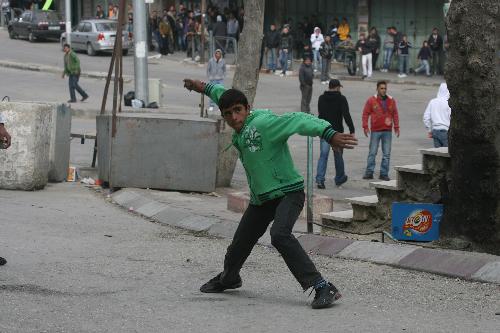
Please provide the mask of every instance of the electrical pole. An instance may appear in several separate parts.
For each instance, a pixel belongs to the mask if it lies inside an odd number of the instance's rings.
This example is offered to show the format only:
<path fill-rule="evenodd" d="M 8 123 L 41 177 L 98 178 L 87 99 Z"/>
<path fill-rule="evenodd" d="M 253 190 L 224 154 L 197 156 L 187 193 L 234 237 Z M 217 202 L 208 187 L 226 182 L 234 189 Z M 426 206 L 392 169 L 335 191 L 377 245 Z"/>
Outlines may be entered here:
<path fill-rule="evenodd" d="M 65 0 L 65 14 L 66 22 L 65 20 L 66 39 L 66 43 L 70 45 L 71 45 L 71 33 L 72 29 L 71 16 L 71 0 Z"/>
<path fill-rule="evenodd" d="M 147 61 L 148 57 L 148 42 L 147 33 L 148 15 L 145 2 L 150 2 L 147 0 L 134 0 L 134 18 L 133 23 L 135 51 L 134 54 L 134 68 L 135 90 L 135 98 L 144 101 L 146 107 L 149 103 L 148 76 L 148 65 Z"/>

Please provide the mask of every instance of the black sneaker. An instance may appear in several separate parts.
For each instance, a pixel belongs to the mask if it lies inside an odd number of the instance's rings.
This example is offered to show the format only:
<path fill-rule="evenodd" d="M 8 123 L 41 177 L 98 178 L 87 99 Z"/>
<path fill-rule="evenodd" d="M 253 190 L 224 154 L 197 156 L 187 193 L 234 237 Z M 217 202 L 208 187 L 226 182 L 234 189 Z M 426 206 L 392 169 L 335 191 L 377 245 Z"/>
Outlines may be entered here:
<path fill-rule="evenodd" d="M 326 286 L 316 290 L 316 293 L 313 301 L 311 305 L 313 309 L 320 309 L 330 307 L 334 302 L 342 297 L 337 289 L 332 283 L 328 282 Z"/>
<path fill-rule="evenodd" d="M 222 273 L 219 273 L 219 274 L 200 287 L 200 291 L 204 293 L 220 293 L 227 289 L 236 289 L 241 287 L 242 285 L 242 281 L 240 277 L 238 277 L 238 280 L 234 283 L 227 285 L 220 282 L 220 278 Z"/>
<path fill-rule="evenodd" d="M 366 174 L 361 178 L 366 179 L 373 179 L 373 175 L 371 174 Z"/>
<path fill-rule="evenodd" d="M 326 188 L 324 182 L 320 182 L 322 183 L 317 183 L 317 188 L 320 189 L 325 189 Z"/>
<path fill-rule="evenodd" d="M 81 98 L 81 102 L 83 102 L 89 98 L 88 94 L 87 96 Z"/>
<path fill-rule="evenodd" d="M 5 259 L 2 257 L 0 257 L 0 266 L 5 265 L 7 263 L 6 259 Z"/>
<path fill-rule="evenodd" d="M 380 175 L 379 178 L 381 180 L 386 181 L 390 181 L 390 178 L 388 176 L 384 176 Z"/>

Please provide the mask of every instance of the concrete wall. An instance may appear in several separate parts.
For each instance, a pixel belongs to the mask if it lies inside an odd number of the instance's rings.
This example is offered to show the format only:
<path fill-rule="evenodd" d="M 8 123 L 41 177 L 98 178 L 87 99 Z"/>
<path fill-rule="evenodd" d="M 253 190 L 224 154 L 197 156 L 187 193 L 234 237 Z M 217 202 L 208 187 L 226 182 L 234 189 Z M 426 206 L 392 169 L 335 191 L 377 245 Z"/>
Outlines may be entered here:
<path fill-rule="evenodd" d="M 97 130 L 99 169 L 99 178 L 110 183 L 110 187 L 132 187 L 205 192 L 215 191 L 218 141 L 217 125 L 216 121 L 194 116 L 186 116 L 148 113 L 123 113 L 117 116 L 117 132 L 115 137 L 111 138 L 111 115 L 97 116 Z"/>
<path fill-rule="evenodd" d="M 6 150 L 0 150 L 0 188 L 4 189 L 21 190 L 34 190 L 43 188 L 47 184 L 49 169 L 49 154 L 51 133 L 54 105 L 46 104 L 22 103 L 0 103 L 0 111 L 6 119 L 5 125 L 12 137 L 12 146 Z"/>

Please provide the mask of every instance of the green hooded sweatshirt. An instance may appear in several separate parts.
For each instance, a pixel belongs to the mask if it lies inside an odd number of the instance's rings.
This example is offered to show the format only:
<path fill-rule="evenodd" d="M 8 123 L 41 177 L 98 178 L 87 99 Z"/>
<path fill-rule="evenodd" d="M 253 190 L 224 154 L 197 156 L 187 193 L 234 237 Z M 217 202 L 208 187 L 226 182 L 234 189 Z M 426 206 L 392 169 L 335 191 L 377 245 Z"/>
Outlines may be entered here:
<path fill-rule="evenodd" d="M 241 131 L 233 133 L 232 144 L 238 149 L 240 160 L 244 167 L 249 185 L 251 198 L 250 204 L 259 205 L 270 200 L 282 197 L 287 193 L 304 189 L 304 180 L 294 166 L 287 142 L 288 138 L 294 134 L 309 136 L 318 136 L 329 142 L 335 133 L 329 122 L 306 113 L 296 112 L 279 115 L 274 114 L 271 110 L 255 109 L 247 117 Z M 205 88 L 205 94 L 218 104 L 220 98 L 226 90 L 222 85 L 207 84 Z"/>
<path fill-rule="evenodd" d="M 76 54 L 71 50 L 69 53 L 64 55 L 64 65 L 65 63 L 64 69 L 64 73 L 67 75 L 80 75 L 80 62 Z"/>

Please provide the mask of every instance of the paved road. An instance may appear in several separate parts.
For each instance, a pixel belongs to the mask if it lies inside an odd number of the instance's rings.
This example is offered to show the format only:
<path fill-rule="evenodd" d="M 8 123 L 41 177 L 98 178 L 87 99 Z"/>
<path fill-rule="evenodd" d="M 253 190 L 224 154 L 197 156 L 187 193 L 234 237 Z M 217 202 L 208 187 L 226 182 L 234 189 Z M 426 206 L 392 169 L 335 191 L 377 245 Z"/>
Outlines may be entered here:
<path fill-rule="evenodd" d="M 301 292 L 279 255 L 269 248 L 257 247 L 242 272 L 244 284 L 241 290 L 222 294 L 203 294 L 198 291 L 199 285 L 218 272 L 228 241 L 195 236 L 180 230 L 155 224 L 121 210 L 79 185 L 66 183 L 53 185 L 40 192 L 22 192 L 0 191 L 0 254 L 10 261 L 0 268 L 0 332 L 271 332 L 498 332 L 500 320 L 500 286 L 468 282 L 422 273 L 402 270 L 367 263 L 314 256 L 314 260 L 324 275 L 332 279 L 343 292 L 344 298 L 332 309 L 312 311 L 308 305 L 312 298 Z"/>

